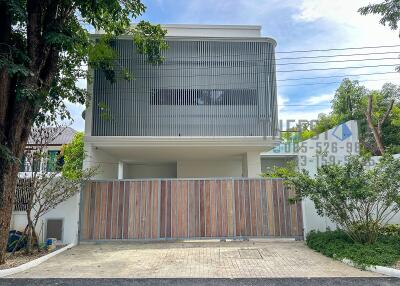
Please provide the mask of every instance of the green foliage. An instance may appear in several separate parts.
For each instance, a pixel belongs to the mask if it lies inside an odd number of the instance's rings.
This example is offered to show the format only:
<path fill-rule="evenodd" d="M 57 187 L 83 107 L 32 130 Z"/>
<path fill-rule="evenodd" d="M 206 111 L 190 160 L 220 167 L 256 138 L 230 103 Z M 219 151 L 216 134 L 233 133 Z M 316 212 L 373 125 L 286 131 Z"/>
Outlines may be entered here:
<path fill-rule="evenodd" d="M 115 80 L 114 62 L 117 60 L 118 56 L 117 52 L 110 46 L 111 42 L 111 37 L 103 36 L 92 46 L 90 46 L 88 51 L 89 59 L 89 65 L 94 69 L 104 70 L 105 77 L 113 83 L 116 79 Z"/>
<path fill-rule="evenodd" d="M 64 158 L 64 164 L 62 169 L 62 173 L 63 177 L 68 178 L 66 179 L 76 180 L 82 177 L 83 161 L 85 157 L 84 144 L 83 138 L 85 133 L 79 132 L 75 134 L 75 135 L 72 141 L 68 145 L 64 145 L 62 151 Z"/>
<path fill-rule="evenodd" d="M 368 6 L 360 8 L 359 11 L 362 15 L 373 14 L 377 14 L 381 16 L 380 23 L 385 26 L 388 25 L 393 30 L 398 29 L 398 23 L 400 19 L 400 2 L 397 0 L 386 0 L 377 4 L 369 4 Z"/>
<path fill-rule="evenodd" d="M 381 235 L 390 236 L 399 236 L 400 238 L 400 225 L 398 224 L 389 224 L 384 226 L 380 229 L 380 233 Z"/>
<path fill-rule="evenodd" d="M 281 167 L 277 166 L 273 166 L 272 168 L 268 168 L 266 172 L 262 174 L 262 177 L 271 178 L 287 178 L 292 177 L 296 175 L 297 166 L 297 162 L 293 160 L 286 163 L 285 166 Z"/>
<path fill-rule="evenodd" d="M 315 177 L 311 177 L 305 169 L 286 179 L 288 184 L 294 187 L 296 194 L 296 200 L 307 198 L 313 201 L 318 214 L 327 217 L 337 224 L 355 241 L 361 243 L 373 243 L 377 238 L 380 228 L 386 224 L 399 211 L 400 205 L 400 160 L 386 153 L 373 168 L 366 168 L 369 162 L 368 158 L 357 156 L 350 157 L 345 165 L 332 164 L 323 166 L 317 170 Z"/>
<path fill-rule="evenodd" d="M 110 113 L 110 109 L 108 105 L 104 102 L 100 102 L 98 105 L 99 110 L 100 112 L 100 116 L 103 120 L 108 121 L 112 120 L 112 117 Z"/>
<path fill-rule="evenodd" d="M 168 48 L 168 46 L 164 40 L 166 34 L 166 30 L 162 30 L 160 25 L 155 26 L 151 25 L 147 22 L 141 21 L 137 26 L 133 33 L 134 37 L 134 41 L 137 47 L 139 52 L 147 55 L 149 60 L 151 63 L 160 64 L 164 61 L 164 59 L 161 54 L 162 51 Z"/>
<path fill-rule="evenodd" d="M 337 115 L 336 121 L 343 122 L 354 119 L 359 119 L 363 118 L 367 106 L 366 97 L 368 93 L 367 89 L 363 86 L 359 85 L 359 81 L 351 81 L 348 79 L 344 79 L 339 87 L 336 92 L 334 98 L 332 102 L 332 107 L 333 113 Z"/>
<path fill-rule="evenodd" d="M 373 99 L 373 117 L 374 123 L 385 114 L 391 98 L 396 100 L 393 108 L 388 118 L 382 126 L 382 140 L 385 147 L 394 150 L 400 151 L 400 105 L 399 103 L 400 87 L 393 84 L 387 83 L 383 86 L 381 90 L 368 90 L 357 81 L 351 81 L 348 79 L 344 79 L 335 94 L 332 104 L 332 112 L 329 114 L 320 114 L 317 122 L 315 126 L 303 125 L 301 129 L 300 140 L 305 140 L 322 133 L 336 126 L 349 120 L 357 120 L 359 127 L 359 135 L 361 146 L 361 154 L 377 154 L 377 147 L 372 134 L 368 126 L 365 114 L 367 110 L 367 105 L 368 95 L 372 93 Z"/>
<path fill-rule="evenodd" d="M 340 230 L 331 231 L 329 230 L 325 232 L 321 232 L 311 231 L 307 236 L 306 242 L 309 247 L 329 257 L 341 260 L 346 258 L 350 259 L 362 268 L 373 265 L 386 266 L 393 266 L 400 258 L 400 236 L 396 235 L 384 236 L 380 236 L 374 244 L 366 244 L 354 243 L 344 231 Z"/>
<path fill-rule="evenodd" d="M 8 27 L 3 27 L 6 36 L 6 31 L 10 28 L 10 36 L 3 39 L 7 42 L 0 44 L 0 69 L 5 67 L 14 85 L 9 89 L 16 93 L 18 101 L 28 101 L 34 111 L 29 115 L 38 122 L 50 122 L 57 119 L 71 118 L 65 101 L 84 104 L 88 97 L 87 91 L 77 85 L 77 79 L 85 79 L 89 77 L 86 65 L 103 71 L 107 79 L 113 82 L 120 78 L 129 80 L 133 77 L 126 68 L 116 61 L 118 54 L 113 47 L 114 40 L 121 35 L 131 35 L 140 53 L 147 55 L 148 61 L 153 64 L 160 64 L 163 60 L 162 53 L 167 47 L 165 40 L 166 31 L 158 25 L 152 25 L 145 21 L 141 21 L 136 25 L 132 26 L 132 20 L 143 14 L 146 7 L 138 0 L 119 1 L 117 0 L 101 1 L 81 0 L 49 1 L 34 5 L 35 9 L 28 9 L 28 2 L 19 0 L 1 1 L 1 17 L 9 19 Z M 92 38 L 89 33 L 94 30 L 104 31 L 103 35 Z M 27 27 L 34 29 L 28 36 Z"/>
<path fill-rule="evenodd" d="M 383 97 L 387 99 L 395 96 L 395 105 L 389 119 L 382 127 L 382 140 L 385 147 L 390 147 L 393 151 L 400 152 L 400 134 L 399 123 L 400 119 L 399 94 L 399 88 L 393 85 L 385 85 L 382 91 Z M 381 16 L 380 23 L 385 26 L 388 25 L 393 30 L 397 30 L 400 17 L 400 1 L 396 0 L 384 0 L 383 2 L 368 5 L 359 9 L 359 12 L 363 15 L 373 14 Z M 396 71 L 400 71 L 400 67 L 396 67 Z"/>

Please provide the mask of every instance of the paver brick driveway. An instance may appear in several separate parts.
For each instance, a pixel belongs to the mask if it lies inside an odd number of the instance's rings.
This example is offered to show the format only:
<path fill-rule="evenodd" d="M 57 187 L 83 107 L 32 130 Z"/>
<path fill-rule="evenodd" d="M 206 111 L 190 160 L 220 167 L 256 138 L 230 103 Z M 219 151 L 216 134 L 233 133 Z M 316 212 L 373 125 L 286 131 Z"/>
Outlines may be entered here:
<path fill-rule="evenodd" d="M 165 278 L 169 277 L 186 278 L 237 278 L 260 277 L 370 277 L 379 275 L 368 272 L 358 270 L 323 256 L 307 248 L 303 242 L 279 242 L 273 241 L 251 242 L 200 242 L 142 243 L 123 243 L 83 244 L 54 257 L 36 267 L 12 277 L 39 278 L 53 277 L 60 278 L 73 277 L 90 278 L 120 277 L 133 278 Z"/>

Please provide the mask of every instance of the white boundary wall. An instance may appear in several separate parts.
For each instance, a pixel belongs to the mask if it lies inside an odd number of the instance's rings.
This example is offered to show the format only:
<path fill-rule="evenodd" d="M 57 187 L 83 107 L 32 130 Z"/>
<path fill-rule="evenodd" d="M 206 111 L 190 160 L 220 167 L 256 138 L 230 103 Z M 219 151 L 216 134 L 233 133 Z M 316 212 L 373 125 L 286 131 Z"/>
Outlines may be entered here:
<path fill-rule="evenodd" d="M 347 161 L 348 157 L 359 153 L 358 132 L 357 121 L 348 121 L 315 137 L 296 144 L 282 144 L 270 151 L 260 155 L 263 160 L 268 160 L 268 158 L 286 158 L 290 157 L 297 160 L 299 169 L 305 169 L 313 176 L 316 172 L 318 167 L 328 162 L 341 164 Z M 303 209 L 304 231 L 305 235 L 312 230 L 326 230 L 326 228 L 335 228 L 335 224 L 328 219 L 317 214 L 314 205 L 309 199 L 303 200 Z"/>
<path fill-rule="evenodd" d="M 77 243 L 78 235 L 79 209 L 79 193 L 62 203 L 55 208 L 44 215 L 39 221 L 36 230 L 39 236 L 40 242 L 45 242 L 46 238 L 46 228 L 48 219 L 63 219 L 62 241 L 61 239 L 62 244 L 66 244 Z M 10 225 L 10 230 L 17 230 L 23 232 L 27 224 L 26 212 L 22 211 L 13 211 L 12 217 Z"/>
<path fill-rule="evenodd" d="M 400 224 L 400 213 L 396 214 L 389 222 L 390 223 L 396 224 Z M 381 157 L 379 156 L 374 156 L 371 158 L 371 162 L 374 162 L 370 165 L 376 164 L 378 162 Z M 394 154 L 393 157 L 398 159 L 400 158 L 400 154 Z"/>

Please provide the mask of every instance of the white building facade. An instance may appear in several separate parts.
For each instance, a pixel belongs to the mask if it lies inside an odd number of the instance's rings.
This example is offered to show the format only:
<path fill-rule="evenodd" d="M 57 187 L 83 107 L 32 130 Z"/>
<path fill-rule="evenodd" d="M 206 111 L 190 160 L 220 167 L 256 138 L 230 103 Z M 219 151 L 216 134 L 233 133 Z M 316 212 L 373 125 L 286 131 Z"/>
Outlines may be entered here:
<path fill-rule="evenodd" d="M 88 156 L 84 166 L 101 166 L 97 179 L 174 178 L 221 177 L 257 177 L 261 172 L 260 153 L 273 147 L 278 142 L 277 131 L 277 105 L 275 59 L 274 51 L 276 43 L 273 39 L 261 37 L 261 26 L 165 25 L 169 49 L 163 52 L 165 63 L 155 66 L 147 63 L 146 56 L 138 54 L 131 38 L 122 37 L 113 44 L 120 57 L 115 67 L 125 67 L 133 76 L 133 80 L 118 80 L 114 84 L 107 81 L 103 73 L 97 70 L 91 71 L 94 79 L 88 86 L 92 101 L 86 112 L 85 143 Z M 94 38 L 101 36 L 97 33 Z"/>

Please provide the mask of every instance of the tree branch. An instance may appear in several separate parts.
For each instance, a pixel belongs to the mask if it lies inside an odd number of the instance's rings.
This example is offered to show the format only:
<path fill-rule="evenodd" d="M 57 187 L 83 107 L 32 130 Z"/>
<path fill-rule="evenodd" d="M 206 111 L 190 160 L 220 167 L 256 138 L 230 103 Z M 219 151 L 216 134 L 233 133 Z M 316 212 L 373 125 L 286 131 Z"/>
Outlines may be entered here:
<path fill-rule="evenodd" d="M 381 120 L 379 122 L 381 126 L 386 120 L 389 116 L 391 111 L 392 111 L 394 104 L 395 101 L 393 100 L 392 99 L 387 110 Z"/>
<path fill-rule="evenodd" d="M 367 110 L 365 113 L 365 114 L 367 121 L 369 127 L 372 132 L 379 151 L 381 153 L 378 155 L 383 155 L 385 151 L 382 141 L 381 136 L 381 131 L 379 123 L 379 120 L 378 123 L 378 127 L 375 126 L 373 122 L 372 115 L 372 107 L 373 101 L 372 94 L 369 94 L 368 97 L 368 105 Z"/>

